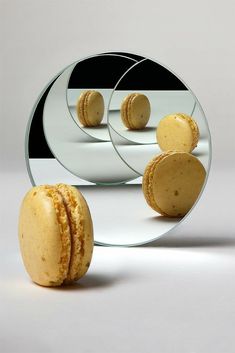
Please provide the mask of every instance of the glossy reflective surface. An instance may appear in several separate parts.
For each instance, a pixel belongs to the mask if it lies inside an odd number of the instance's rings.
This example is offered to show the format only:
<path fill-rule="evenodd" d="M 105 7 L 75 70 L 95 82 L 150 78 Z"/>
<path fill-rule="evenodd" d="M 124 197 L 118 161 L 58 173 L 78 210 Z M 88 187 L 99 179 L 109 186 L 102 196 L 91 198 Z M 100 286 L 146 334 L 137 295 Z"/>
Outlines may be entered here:
<path fill-rule="evenodd" d="M 210 137 L 206 119 L 196 98 L 183 82 L 168 70 L 156 63 L 146 58 L 126 53 L 109 53 L 94 56 L 80 60 L 69 66 L 56 76 L 54 80 L 48 84 L 36 103 L 31 115 L 26 136 L 26 157 L 29 174 L 33 184 L 52 184 L 62 182 L 78 186 L 88 202 L 93 219 L 95 231 L 94 236 L 96 242 L 101 244 L 118 245 L 126 246 L 146 243 L 165 234 L 183 219 L 162 217 L 147 205 L 142 192 L 142 177 L 145 168 L 150 159 L 161 152 L 156 141 L 156 130 L 159 120 L 166 114 L 176 111 L 182 111 L 194 117 L 200 128 L 200 141 L 193 154 L 199 158 L 208 173 L 210 161 Z M 147 126 L 141 130 L 129 130 L 123 125 L 120 114 L 121 105 L 124 97 L 132 92 L 137 92 L 147 95 L 151 105 L 151 114 Z M 104 99 L 105 107 L 104 119 L 99 127 L 83 127 L 79 122 L 76 111 L 77 100 L 81 92 L 88 89 L 100 91 Z M 107 61 L 111 65 L 107 71 Z M 107 76 L 108 72 L 113 74 Z"/>

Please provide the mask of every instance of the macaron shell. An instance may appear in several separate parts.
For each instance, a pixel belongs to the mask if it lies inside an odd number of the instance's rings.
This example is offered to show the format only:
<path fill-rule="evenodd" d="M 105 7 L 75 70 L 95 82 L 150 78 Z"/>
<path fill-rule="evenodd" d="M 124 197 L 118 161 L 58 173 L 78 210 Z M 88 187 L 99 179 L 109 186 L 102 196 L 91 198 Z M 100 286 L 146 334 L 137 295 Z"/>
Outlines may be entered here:
<path fill-rule="evenodd" d="M 193 135 L 191 151 L 190 152 L 194 150 L 195 147 L 196 149 L 199 140 L 200 134 L 198 126 L 195 120 L 191 117 L 186 114 L 182 113 L 179 113 L 179 115 L 183 118 L 187 120 L 191 128 L 192 134 Z"/>
<path fill-rule="evenodd" d="M 142 129 L 146 126 L 149 120 L 150 116 L 150 110 L 151 112 L 150 104 L 148 99 L 145 95 L 137 93 L 131 93 L 123 100 L 121 108 L 121 117 L 124 124 L 127 128 L 135 130 Z"/>
<path fill-rule="evenodd" d="M 62 184 L 57 184 L 56 187 L 63 197 L 69 219 L 71 231 L 71 253 L 69 269 L 65 282 L 69 282 L 77 280 L 83 276 L 87 271 L 89 267 L 91 261 L 93 248 L 93 229 L 91 216 L 87 205 L 85 200 L 79 190 L 74 187 L 68 185 Z"/>
<path fill-rule="evenodd" d="M 83 126 L 87 126 L 88 123 L 87 122 L 85 118 L 84 106 L 85 102 L 86 95 L 89 94 L 89 91 L 83 91 L 79 97 L 78 101 L 77 102 L 76 109 L 78 118 L 80 122 Z"/>
<path fill-rule="evenodd" d="M 127 108 L 128 102 L 130 98 L 133 95 L 131 94 L 127 95 L 123 100 L 121 106 L 121 111 L 120 109 L 121 114 L 121 118 L 124 125 L 128 128 L 130 128 L 130 125 L 127 118 Z"/>
<path fill-rule="evenodd" d="M 162 153 L 151 160 L 148 164 L 143 175 L 142 188 L 145 198 L 149 206 L 162 215 L 166 216 L 167 214 L 161 210 L 159 206 L 157 204 L 154 198 L 153 189 L 153 177 L 155 168 L 158 163 L 169 154 L 165 153 Z"/>
<path fill-rule="evenodd" d="M 131 120 L 132 124 L 135 129 L 143 129 L 146 125 L 148 122 L 150 115 L 150 104 L 148 99 L 145 95 L 141 94 L 138 94 L 134 95 L 130 103 L 128 118 L 129 119 Z"/>
<path fill-rule="evenodd" d="M 206 173 L 204 168 L 200 161 L 194 156 L 188 153 L 182 152 L 168 152 L 167 154 L 163 154 L 163 158 L 157 159 L 154 167 L 152 170 L 152 176 L 150 188 L 154 201 L 157 206 L 157 212 L 160 208 L 165 215 L 172 217 L 182 217 L 190 210 L 196 201 L 204 184 Z"/>
<path fill-rule="evenodd" d="M 67 275 L 70 259 L 70 252 L 71 248 L 69 223 L 65 207 L 61 195 L 52 187 L 39 186 L 31 189 L 26 195 L 21 205 L 19 223 L 19 240 L 23 261 L 27 271 L 34 282 L 43 286 L 56 286 L 62 284 Z"/>
<path fill-rule="evenodd" d="M 130 129 L 136 129 L 135 127 L 135 123 L 137 120 L 137 116 L 134 115 L 133 108 L 133 103 L 135 99 L 138 95 L 137 93 L 134 93 L 130 95 L 128 101 L 127 100 L 126 113 L 126 120 L 128 125 Z"/>
<path fill-rule="evenodd" d="M 90 91 L 84 91 L 80 96 L 77 103 L 77 112 L 79 120 L 84 127 L 98 126 L 101 122 L 103 118 L 104 112 L 104 102 L 103 97 L 100 92 L 92 90 L 88 90 Z"/>
<path fill-rule="evenodd" d="M 103 118 L 104 112 L 104 101 L 102 96 L 99 92 L 95 91 L 92 91 L 87 97 L 85 103 L 86 119 L 90 127 L 91 126 L 96 126 L 100 124 Z"/>
<path fill-rule="evenodd" d="M 175 150 L 173 151 L 191 152 L 195 148 L 198 142 L 199 136 L 199 131 L 196 123 L 191 117 L 181 113 L 176 114 L 168 115 L 161 120 L 157 128 L 156 137 L 157 135 L 157 141 L 162 151 Z"/>

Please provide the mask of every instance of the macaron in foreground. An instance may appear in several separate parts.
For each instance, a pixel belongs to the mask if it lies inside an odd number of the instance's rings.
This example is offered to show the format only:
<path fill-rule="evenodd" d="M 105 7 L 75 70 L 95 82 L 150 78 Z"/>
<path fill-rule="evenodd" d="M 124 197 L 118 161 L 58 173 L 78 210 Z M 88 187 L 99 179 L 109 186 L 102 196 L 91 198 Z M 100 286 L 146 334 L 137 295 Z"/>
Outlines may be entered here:
<path fill-rule="evenodd" d="M 144 94 L 136 93 L 132 93 L 128 95 L 127 95 L 124 99 L 121 106 L 121 118 L 123 123 L 128 129 L 133 130 L 139 130 L 144 128 L 147 124 L 149 120 L 151 108 L 150 107 L 150 103 L 148 99 Z"/>
<path fill-rule="evenodd" d="M 170 217 L 183 217 L 192 208 L 198 197 L 205 181 L 206 172 L 201 162 L 196 157 L 189 153 L 183 152 L 168 151 L 155 157 L 147 166 L 144 173 L 142 187 L 145 198 L 150 207 L 162 215 Z"/>
<path fill-rule="evenodd" d="M 156 135 L 157 141 L 162 151 L 166 151 L 170 150 L 186 152 L 192 152 L 197 145 L 199 138 L 199 130 L 196 121 L 190 116 L 186 114 L 182 113 L 177 113 L 165 116 L 159 123 L 157 128 Z"/>
<path fill-rule="evenodd" d="M 32 280 L 36 283 L 43 286 L 58 286 L 64 283 L 69 283 L 82 277 L 87 271 L 91 261 L 93 249 L 93 228 L 92 221 L 89 209 L 85 200 L 81 193 L 74 187 L 64 184 L 58 184 L 54 186 L 50 185 L 35 186 L 29 191 L 24 198 L 20 209 L 18 233 L 21 252 L 25 267 Z"/>
<path fill-rule="evenodd" d="M 102 95 L 100 92 L 93 90 L 83 91 L 82 93 L 79 97 L 76 108 L 78 118 L 81 124 L 85 127 L 94 127 L 100 125 L 101 122 L 103 118 L 104 112 L 104 100 Z"/>

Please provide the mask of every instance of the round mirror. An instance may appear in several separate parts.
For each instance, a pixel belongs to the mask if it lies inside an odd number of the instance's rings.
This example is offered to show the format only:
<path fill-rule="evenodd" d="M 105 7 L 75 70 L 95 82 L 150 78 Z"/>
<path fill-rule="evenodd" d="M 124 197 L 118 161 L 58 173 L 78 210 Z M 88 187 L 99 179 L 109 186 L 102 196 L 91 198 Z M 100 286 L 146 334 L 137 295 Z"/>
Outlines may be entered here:
<path fill-rule="evenodd" d="M 196 98 L 183 82 L 167 69 L 153 61 L 134 54 L 124 53 L 105 53 L 80 60 L 64 69 L 45 88 L 35 105 L 29 121 L 26 137 L 26 157 L 29 174 L 33 185 L 45 184 L 66 183 L 79 187 L 89 205 L 93 219 L 95 232 L 95 242 L 100 244 L 126 246 L 146 243 L 161 236 L 177 225 L 190 210 L 203 189 L 209 171 L 210 157 L 210 136 L 205 117 Z M 182 120 L 184 115 L 195 120 L 201 134 L 196 147 L 185 155 L 192 159 L 192 165 L 200 166 L 190 180 L 201 179 L 201 164 L 205 168 L 205 173 L 193 202 L 180 213 L 162 214 L 153 209 L 146 181 L 152 179 L 144 172 L 152 159 L 159 160 L 158 156 L 165 153 L 165 159 L 161 173 L 168 175 L 170 170 L 164 169 L 165 162 L 175 159 L 181 167 L 186 165 L 185 174 L 191 174 L 190 165 L 177 156 L 169 156 L 161 149 L 157 137 L 158 133 L 162 128 L 165 135 L 164 124 L 160 130 L 159 125 L 163 118 L 176 113 L 184 114 L 176 119 Z M 181 199 L 181 191 L 174 188 L 173 192 Z M 178 188 L 185 188 L 180 177 Z M 169 178 L 165 177 L 157 183 L 165 183 Z M 173 138 L 171 132 L 170 141 L 176 140 L 177 133 Z M 159 195 L 152 189 L 154 195 L 159 199 Z M 166 197 L 160 195 L 164 204 Z M 151 167 L 156 167 L 156 160 Z M 190 188 L 186 189 L 190 196 Z M 127 115 L 131 112 L 131 118 Z"/>

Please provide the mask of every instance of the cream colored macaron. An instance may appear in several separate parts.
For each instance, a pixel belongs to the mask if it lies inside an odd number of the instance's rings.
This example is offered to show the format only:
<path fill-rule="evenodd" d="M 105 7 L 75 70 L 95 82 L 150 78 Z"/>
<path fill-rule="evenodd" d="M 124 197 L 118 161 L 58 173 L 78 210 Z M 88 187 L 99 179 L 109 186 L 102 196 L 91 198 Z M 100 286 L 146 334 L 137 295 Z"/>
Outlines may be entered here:
<path fill-rule="evenodd" d="M 182 217 L 192 208 L 198 197 L 205 181 L 206 172 L 201 162 L 196 157 L 189 153 L 169 151 L 156 156 L 147 166 L 144 173 L 142 186 L 144 195 L 147 202 L 153 209 L 164 216 L 173 217 Z"/>
<path fill-rule="evenodd" d="M 79 121 L 85 127 L 91 127 L 98 126 L 101 122 L 103 118 L 104 112 L 104 100 L 102 95 L 100 92 L 93 90 L 83 91 L 82 93 L 79 97 L 76 108 Z"/>
<path fill-rule="evenodd" d="M 166 151 L 170 150 L 186 152 L 192 152 L 197 145 L 199 138 L 199 130 L 197 124 L 194 119 L 190 116 L 186 114 L 180 113 L 168 115 L 161 120 L 158 125 L 156 133 L 157 141 L 162 151 Z"/>
<path fill-rule="evenodd" d="M 121 106 L 121 116 L 123 123 L 128 129 L 132 130 L 136 130 L 143 129 L 147 124 L 149 120 L 150 116 L 151 109 L 150 107 L 150 103 L 148 99 L 144 94 L 136 93 L 132 93 L 127 96 L 124 99 Z"/>
<path fill-rule="evenodd" d="M 86 201 L 80 192 L 74 187 L 64 184 L 58 184 L 54 186 L 50 185 L 45 185 L 33 187 L 26 195 L 23 200 L 20 210 L 19 221 L 19 240 L 22 257 L 26 269 L 32 280 L 36 283 L 43 286 L 58 286 L 64 283 L 69 283 L 82 277 L 87 271 L 91 261 L 93 248 L 93 229 L 91 216 Z"/>

